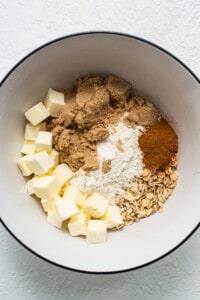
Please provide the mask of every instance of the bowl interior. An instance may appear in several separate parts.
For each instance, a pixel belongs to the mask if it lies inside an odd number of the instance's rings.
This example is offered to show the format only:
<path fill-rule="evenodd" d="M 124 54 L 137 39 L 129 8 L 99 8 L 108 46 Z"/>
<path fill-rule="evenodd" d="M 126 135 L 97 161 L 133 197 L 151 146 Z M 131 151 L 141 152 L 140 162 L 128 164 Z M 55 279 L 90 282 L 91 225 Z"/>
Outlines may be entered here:
<path fill-rule="evenodd" d="M 200 85 L 193 75 L 175 59 L 160 49 L 144 41 L 134 38 L 117 34 L 91 33 L 92 34 L 77 35 L 62 39 L 50 44 L 29 56 L 14 69 L 3 83 L 0 92 L 0 126 L 1 144 L 0 151 L 1 193 L 0 210 L 2 220 L 15 236 L 34 252 L 51 261 L 66 267 L 89 272 L 111 272 L 134 268 L 147 263 L 165 254 L 176 246 L 189 235 L 199 222 L 200 200 L 200 181 Z M 44 213 L 38 203 L 25 193 L 25 181 L 16 165 L 16 161 L 20 156 L 20 152 L 23 141 L 24 126 L 25 122 L 24 112 L 34 104 L 42 101 L 49 87 L 58 88 L 71 86 L 73 81 L 82 75 L 95 74 L 105 75 L 111 73 L 115 74 L 129 81 L 133 86 L 136 94 L 146 97 L 151 102 L 158 107 L 163 114 L 173 125 L 179 137 L 179 180 L 174 192 L 167 202 L 163 213 L 158 213 L 120 231 L 109 233 L 107 242 L 103 244 L 88 245 L 83 238 L 72 238 L 67 234 L 47 224 Z"/>

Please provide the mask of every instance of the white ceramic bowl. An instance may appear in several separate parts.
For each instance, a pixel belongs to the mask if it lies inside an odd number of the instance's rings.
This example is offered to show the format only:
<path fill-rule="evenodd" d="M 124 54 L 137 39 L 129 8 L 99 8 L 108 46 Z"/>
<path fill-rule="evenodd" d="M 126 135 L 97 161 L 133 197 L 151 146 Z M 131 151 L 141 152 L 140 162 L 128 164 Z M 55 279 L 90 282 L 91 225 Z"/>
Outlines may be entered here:
<path fill-rule="evenodd" d="M 1 83 L 0 96 L 0 134 L 1 138 L 0 157 L 0 188 L 1 192 L 0 209 L 2 222 L 12 235 L 27 248 L 39 256 L 53 263 L 67 268 L 81 271 L 103 273 L 117 272 L 137 268 L 152 262 L 166 255 L 183 243 L 194 231 L 198 227 L 200 216 L 200 94 L 200 82 L 186 66 L 171 54 L 157 46 L 140 38 L 118 33 L 100 32 L 77 34 L 61 38 L 51 42 L 35 50 L 18 63 L 7 75 Z M 26 194 L 24 185 L 25 181 L 16 165 L 16 161 L 20 156 L 20 150 L 22 145 L 25 120 L 24 112 L 34 104 L 43 99 L 49 87 L 58 88 L 70 86 L 75 79 L 86 74 L 100 74 L 105 75 L 111 73 L 116 74 L 132 83 L 137 94 L 144 96 L 157 106 L 161 111 L 172 123 L 179 137 L 179 177 L 178 184 L 172 196 L 168 199 L 163 213 L 158 213 L 120 231 L 109 233 L 107 242 L 102 244 L 87 244 L 84 239 L 71 237 L 65 233 L 49 225 L 41 208 L 34 199 Z"/>

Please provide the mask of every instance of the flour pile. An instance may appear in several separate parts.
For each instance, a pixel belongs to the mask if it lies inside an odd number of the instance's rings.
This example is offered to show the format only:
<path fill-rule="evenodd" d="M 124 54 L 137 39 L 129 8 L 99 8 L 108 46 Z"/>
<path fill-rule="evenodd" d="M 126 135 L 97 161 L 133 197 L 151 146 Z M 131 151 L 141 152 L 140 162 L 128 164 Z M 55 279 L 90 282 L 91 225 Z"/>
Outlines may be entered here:
<path fill-rule="evenodd" d="M 93 171 L 87 176 L 81 168 L 76 174 L 78 176 L 71 180 L 71 184 L 78 187 L 81 191 L 88 191 L 95 190 L 111 199 L 111 203 L 113 203 L 123 195 L 125 188 L 129 188 L 130 186 L 129 182 L 131 177 L 140 176 L 143 171 L 143 162 L 142 164 L 143 155 L 138 144 L 138 139 L 140 135 L 145 129 L 141 126 L 137 126 L 133 128 L 126 126 L 127 125 L 120 121 L 118 125 L 109 127 L 109 136 L 107 140 L 102 142 L 97 143 L 97 150 L 100 163 L 100 169 Z M 105 173 L 102 172 L 102 168 L 103 162 L 109 160 L 111 163 L 111 168 L 109 172 Z"/>

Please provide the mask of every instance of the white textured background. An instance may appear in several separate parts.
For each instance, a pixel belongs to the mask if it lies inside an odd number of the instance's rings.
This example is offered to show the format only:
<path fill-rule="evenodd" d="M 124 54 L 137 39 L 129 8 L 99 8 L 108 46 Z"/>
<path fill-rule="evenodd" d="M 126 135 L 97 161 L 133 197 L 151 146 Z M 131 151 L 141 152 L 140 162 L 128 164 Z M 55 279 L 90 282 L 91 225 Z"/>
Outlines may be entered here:
<path fill-rule="evenodd" d="M 80 1 L 72 0 L 0 0 L 0 80 L 16 62 L 29 52 L 42 44 L 60 36 L 82 31 L 93 30 L 107 30 L 120 31 L 140 36 L 150 40 L 169 50 L 184 62 L 200 77 L 200 0 L 137 0 L 106 0 L 85 0 Z M 11 300 L 20 299 L 59 299 L 80 300 L 101 299 L 110 300 L 114 299 L 133 300 L 189 300 L 200 299 L 200 231 L 196 232 L 185 244 L 169 256 L 154 264 L 142 269 L 126 273 L 113 275 L 86 275 L 64 270 L 49 264 L 30 253 L 15 241 L 1 225 L 0 227 L 0 299 Z"/>

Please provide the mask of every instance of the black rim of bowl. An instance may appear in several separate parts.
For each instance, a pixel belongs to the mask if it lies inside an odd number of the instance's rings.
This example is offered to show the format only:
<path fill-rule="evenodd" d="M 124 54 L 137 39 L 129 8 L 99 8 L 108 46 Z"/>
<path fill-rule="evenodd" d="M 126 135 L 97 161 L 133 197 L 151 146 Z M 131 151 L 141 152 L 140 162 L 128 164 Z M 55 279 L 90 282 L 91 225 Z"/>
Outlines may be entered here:
<path fill-rule="evenodd" d="M 59 41 L 67 39 L 84 35 L 103 34 L 121 36 L 140 41 L 153 47 L 168 55 L 184 67 L 193 77 L 200 85 L 200 81 L 198 78 L 182 61 L 172 54 L 163 48 L 154 43 L 140 37 L 120 32 L 110 31 L 87 31 L 66 35 L 48 42 L 44 44 L 32 51 L 23 58 L 17 63 L 15 65 L 7 74 L 0 83 L 1 88 L 6 80 L 18 66 L 35 53 L 46 47 Z M 30 248 L 15 235 L 7 226 L 1 218 L 1 222 L 6 229 L 14 238 L 16 240 L 24 247 L 33 254 L 42 259 L 54 265 L 65 269 L 82 273 L 91 274 L 113 274 L 131 271 L 139 269 L 152 264 L 160 260 L 170 254 L 177 249 L 191 237 L 200 225 L 200 221 L 196 226 L 182 241 L 173 248 L 164 254 L 148 262 L 143 264 L 136 267 L 131 267 L 126 269 L 111 271 L 89 271 L 72 268 L 59 264 L 44 257 L 36 252 Z"/>

